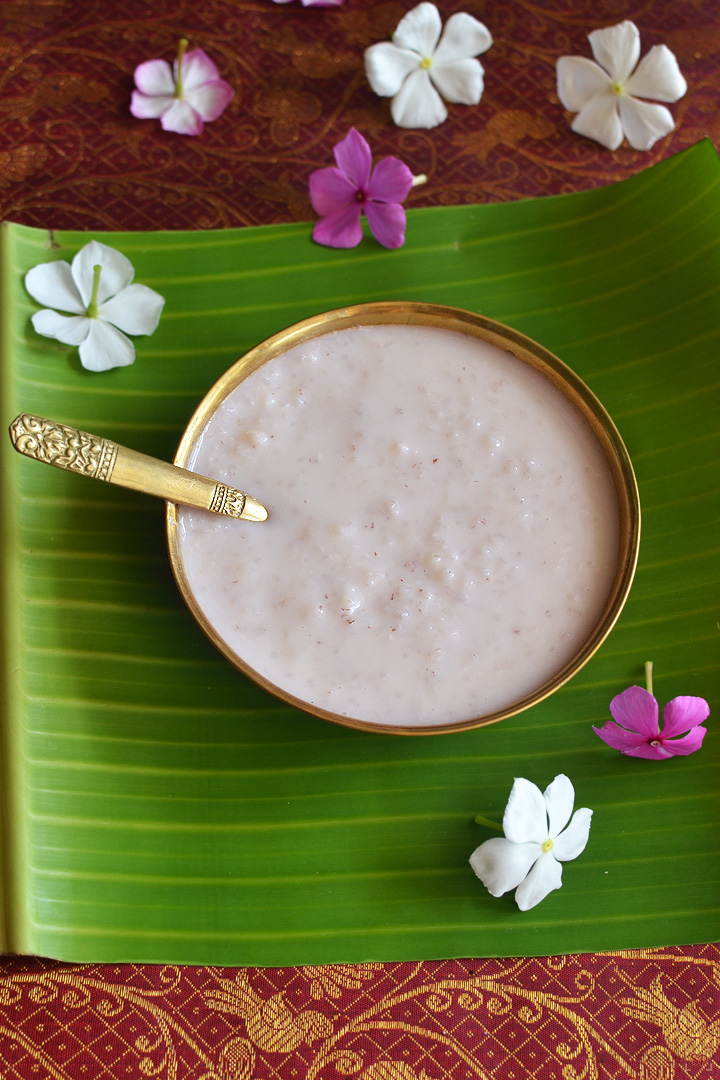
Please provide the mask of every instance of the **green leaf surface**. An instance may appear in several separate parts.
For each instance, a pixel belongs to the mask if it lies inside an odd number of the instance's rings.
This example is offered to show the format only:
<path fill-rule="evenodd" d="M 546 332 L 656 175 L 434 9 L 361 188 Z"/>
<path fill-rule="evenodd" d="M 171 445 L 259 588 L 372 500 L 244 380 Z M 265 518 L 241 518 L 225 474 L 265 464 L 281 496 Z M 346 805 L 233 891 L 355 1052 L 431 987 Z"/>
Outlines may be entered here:
<path fill-rule="evenodd" d="M 36 306 L 23 288 L 24 273 L 38 261 L 71 257 L 90 237 L 5 224 L 2 239 L 2 402 L 6 424 L 21 410 L 51 417 L 170 460 L 196 403 L 220 374 L 248 348 L 300 318 L 350 303 L 402 299 L 454 305 L 487 314 L 539 340 L 578 372 L 614 417 L 634 461 L 643 509 L 643 539 L 636 581 L 620 622 L 599 652 L 577 677 L 543 704 L 490 728 L 414 739 L 348 730 L 297 712 L 251 684 L 214 651 L 180 601 L 166 557 L 163 503 L 29 462 L 2 443 L 3 740 L 5 948 L 74 960 L 270 965 L 595 951 L 716 940 L 720 930 L 720 806 L 716 717 L 699 754 L 660 762 L 622 758 L 593 736 L 616 692 L 642 680 L 645 659 L 655 663 L 655 691 L 662 703 L 681 693 L 704 696 L 715 711 L 718 700 L 718 398 L 720 334 L 720 165 L 709 141 L 613 187 L 553 199 L 409 211 L 406 246 L 389 252 L 367 237 L 356 251 L 316 247 L 305 224 L 203 233 L 92 234 L 127 254 L 139 280 L 167 297 L 161 324 L 152 338 L 138 338 L 135 365 L 96 376 L 81 369 L 76 351 L 35 335 L 29 320 Z M 545 785 L 560 771 L 572 777 L 578 804 L 595 810 L 585 854 L 564 866 L 564 886 L 531 912 L 519 913 L 511 896 L 492 899 L 467 865 L 470 852 L 491 833 L 473 822 L 476 814 L 500 818 L 515 775 Z"/>

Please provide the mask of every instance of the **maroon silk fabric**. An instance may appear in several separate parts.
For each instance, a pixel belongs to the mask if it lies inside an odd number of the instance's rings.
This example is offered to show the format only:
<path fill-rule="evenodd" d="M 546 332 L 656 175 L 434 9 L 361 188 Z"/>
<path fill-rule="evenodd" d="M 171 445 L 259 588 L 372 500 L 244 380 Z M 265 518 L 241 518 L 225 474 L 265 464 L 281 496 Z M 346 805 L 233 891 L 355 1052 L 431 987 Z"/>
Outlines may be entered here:
<path fill-rule="evenodd" d="M 31 959 L 5 960 L 0 973 L 0 1071 L 4 1079 L 163 1077 L 222 1080 L 339 1080 L 577 1080 L 712 1080 L 720 1075 L 720 948 L 714 945 L 694 948 L 529 959 L 475 960 L 271 969 L 176 968 L 145 965 L 67 965 Z"/>
<path fill-rule="evenodd" d="M 641 32 L 642 51 L 664 42 L 675 52 L 690 87 L 686 96 L 670 107 L 677 129 L 646 153 L 624 146 L 614 153 L 572 133 L 555 89 L 555 60 L 562 54 L 591 55 L 586 35 L 591 29 L 627 18 L 627 5 L 619 0 L 520 0 L 491 5 L 483 0 L 452 0 L 440 5 L 443 16 L 465 9 L 486 23 L 495 41 L 483 58 L 486 90 L 478 107 L 450 106 L 448 121 L 431 131 L 401 130 L 391 123 L 388 100 L 374 96 L 366 81 L 361 60 L 364 47 L 388 37 L 413 0 L 349 0 L 339 9 L 303 8 L 298 0 L 283 6 L 266 0 L 3 0 L 0 6 L 0 218 L 56 229 L 186 229 L 252 225 L 314 218 L 308 196 L 308 178 L 313 169 L 333 164 L 332 147 L 353 125 L 369 140 L 376 159 L 393 153 L 429 182 L 411 193 L 407 206 L 492 202 L 586 189 L 622 179 L 708 136 L 720 143 L 719 97 L 720 10 L 716 0 L 644 0 L 632 14 Z M 197 138 L 162 132 L 159 121 L 134 119 L 128 112 L 135 66 L 150 58 L 173 60 L 181 33 L 207 52 L 237 93 L 224 113 Z"/>

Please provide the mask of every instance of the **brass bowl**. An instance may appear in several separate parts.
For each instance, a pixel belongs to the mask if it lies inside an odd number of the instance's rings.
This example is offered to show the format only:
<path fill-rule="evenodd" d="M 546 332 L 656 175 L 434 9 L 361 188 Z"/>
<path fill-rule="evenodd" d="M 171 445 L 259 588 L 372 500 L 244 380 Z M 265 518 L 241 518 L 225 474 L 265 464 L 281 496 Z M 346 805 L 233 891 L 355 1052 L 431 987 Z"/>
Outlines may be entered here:
<path fill-rule="evenodd" d="M 400 301 L 356 305 L 316 315 L 277 333 L 245 354 L 222 375 L 199 404 L 183 435 L 174 463 L 187 468 L 195 445 L 211 417 L 227 395 L 257 369 L 294 346 L 331 332 L 361 325 L 387 324 L 427 326 L 469 335 L 507 351 L 545 376 L 578 410 L 594 434 L 607 461 L 617 495 L 620 536 L 616 574 L 606 602 L 594 628 L 574 657 L 543 685 L 499 711 L 446 724 L 414 725 L 381 724 L 340 715 L 296 698 L 255 671 L 229 647 L 204 615 L 189 585 L 184 568 L 179 539 L 177 503 L 167 504 L 167 535 L 170 560 L 180 592 L 200 627 L 223 655 L 242 672 L 277 697 L 313 715 L 357 729 L 400 734 L 437 734 L 464 730 L 494 723 L 526 710 L 558 690 L 584 666 L 608 636 L 620 614 L 630 590 L 638 558 L 640 535 L 640 506 L 636 480 L 630 458 L 613 421 L 597 398 L 577 375 L 552 353 L 516 330 L 478 314 L 448 306 Z"/>

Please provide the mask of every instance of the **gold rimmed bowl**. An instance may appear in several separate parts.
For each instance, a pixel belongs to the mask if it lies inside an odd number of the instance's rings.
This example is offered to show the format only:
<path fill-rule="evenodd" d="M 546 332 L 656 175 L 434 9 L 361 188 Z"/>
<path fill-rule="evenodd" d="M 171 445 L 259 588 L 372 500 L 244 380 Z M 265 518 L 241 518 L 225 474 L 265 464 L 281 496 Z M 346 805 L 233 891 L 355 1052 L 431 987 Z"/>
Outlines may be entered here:
<path fill-rule="evenodd" d="M 315 516 L 321 504 L 327 509 L 326 526 L 330 535 L 348 528 L 346 508 L 338 511 L 343 520 L 333 521 L 332 502 L 323 490 L 305 490 L 291 507 L 299 480 L 284 496 L 264 486 L 262 474 L 248 476 L 269 437 L 258 430 L 246 432 L 242 406 L 238 416 L 241 459 L 224 462 L 219 445 L 234 441 L 226 432 L 216 447 L 212 476 L 254 491 L 270 510 L 267 523 L 221 521 L 209 513 L 168 504 L 167 532 L 170 560 L 181 594 L 197 622 L 220 652 L 238 669 L 279 698 L 318 717 L 360 729 L 399 734 L 447 733 L 494 723 L 536 705 L 570 680 L 596 652 L 616 623 L 631 588 L 639 551 L 640 509 L 637 487 L 629 455 L 609 414 L 580 378 L 548 350 L 511 328 L 474 313 L 450 307 L 412 302 L 391 302 L 356 305 L 314 316 L 278 333 L 244 355 L 216 382 L 197 408 L 184 434 L 174 461 L 179 467 L 202 472 L 208 463 L 198 459 L 219 416 L 234 412 L 262 376 L 266 382 L 297 349 L 328 358 L 329 365 L 346 362 L 334 353 L 345 329 L 401 327 L 450 333 L 444 340 L 479 350 L 476 363 L 484 363 L 479 351 L 490 347 L 516 366 L 531 369 L 549 394 L 561 397 L 601 463 L 613 504 L 612 551 L 606 585 L 587 617 L 586 629 L 567 655 L 528 688 L 517 678 L 518 670 L 508 671 L 508 684 L 522 686 L 516 696 L 510 689 L 501 704 L 449 706 L 446 713 L 442 691 L 432 713 L 417 720 L 412 703 L 386 719 L 381 708 L 366 713 L 362 703 L 363 679 L 369 690 L 377 674 L 360 666 L 351 676 L 358 692 L 347 701 L 334 690 L 325 696 L 316 654 L 305 631 L 296 638 L 295 629 L 307 620 L 306 577 L 301 527 L 288 550 L 275 550 L 274 562 L 286 561 L 296 569 L 297 579 L 268 607 L 266 627 L 261 603 L 250 600 L 251 589 L 235 579 L 271 573 L 272 567 L 248 570 L 254 549 L 273 549 L 274 529 L 280 529 L 283 517 Z M 237 551 L 238 573 L 220 571 L 212 603 L 200 582 L 204 568 L 216 560 L 213 535 L 229 538 Z M 293 654 L 296 669 L 321 685 L 308 693 L 292 674 L 285 678 L 277 653 Z M 266 665 L 263 644 L 279 618 L 287 645 L 267 644 L 276 659 Z M 332 420 L 336 427 L 353 427 L 352 407 L 336 400 Z M 352 616 L 359 601 L 343 596 L 339 603 L 345 616 Z M 429 510 L 442 516 L 446 509 L 436 491 L 430 497 Z M 247 636 L 239 639 L 226 629 L 233 621 L 237 628 L 247 619 Z M 388 671 L 381 674 L 393 685 L 393 646 L 387 649 Z M 224 597 L 232 597 L 233 613 L 225 620 Z M 502 616 L 512 623 L 517 613 L 508 609 Z M 375 369 L 370 361 L 367 378 L 372 386 Z M 326 580 L 321 600 L 334 588 Z M 293 607 L 296 587 L 302 598 Z M 263 423 L 255 412 L 254 429 Z M 380 520 L 375 537 L 383 535 Z M 522 648 L 515 667 L 521 667 Z M 402 412 L 402 400 L 393 411 Z M 247 382 L 261 368 L 262 374 Z"/>

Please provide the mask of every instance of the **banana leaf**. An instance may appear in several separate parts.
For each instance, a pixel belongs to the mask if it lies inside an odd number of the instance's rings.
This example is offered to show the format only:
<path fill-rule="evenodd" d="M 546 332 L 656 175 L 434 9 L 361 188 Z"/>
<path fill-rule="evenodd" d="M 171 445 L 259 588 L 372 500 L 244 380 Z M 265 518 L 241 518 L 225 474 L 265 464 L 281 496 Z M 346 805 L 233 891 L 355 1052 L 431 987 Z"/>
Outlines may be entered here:
<path fill-rule="evenodd" d="M 71 257 L 90 237 L 82 232 L 52 232 L 6 223 L 2 228 L 2 403 L 6 424 L 21 410 L 48 416 L 171 461 L 184 426 L 205 390 L 245 350 L 300 318 L 350 303 L 401 299 L 449 304 L 484 313 L 540 341 L 577 371 L 610 411 L 634 460 L 643 509 L 643 540 L 635 584 L 618 626 L 588 665 L 558 693 L 525 713 L 478 731 L 414 738 L 353 731 L 298 712 L 252 684 L 215 652 L 181 602 L 167 561 L 162 502 L 32 463 L 2 443 L 1 573 L 3 626 L 2 853 L 5 950 L 75 960 L 271 965 L 596 951 L 712 941 L 720 935 L 720 740 L 713 715 L 700 753 L 656 762 L 624 757 L 602 744 L 590 728 L 607 720 L 609 699 L 632 683 L 643 683 L 643 662 L 653 660 L 659 703 L 686 693 L 718 703 L 718 358 L 720 346 L 720 164 L 709 141 L 620 183 L 584 193 L 508 204 L 410 210 L 405 247 L 388 252 L 368 235 L 356 250 L 338 251 L 313 245 L 307 223 L 228 231 L 92 235 L 128 255 L 140 281 L 166 296 L 158 332 L 138 340 L 135 365 L 98 375 L 83 370 L 76 350 L 35 334 L 29 319 L 37 307 L 23 287 L 24 272 L 40 261 Z M 564 866 L 563 887 L 530 912 L 519 912 L 511 895 L 492 899 L 467 865 L 472 850 L 490 835 L 473 817 L 501 817 L 514 777 L 523 775 L 543 788 L 561 771 L 575 783 L 577 804 L 595 810 L 589 844 L 579 859 Z"/>

